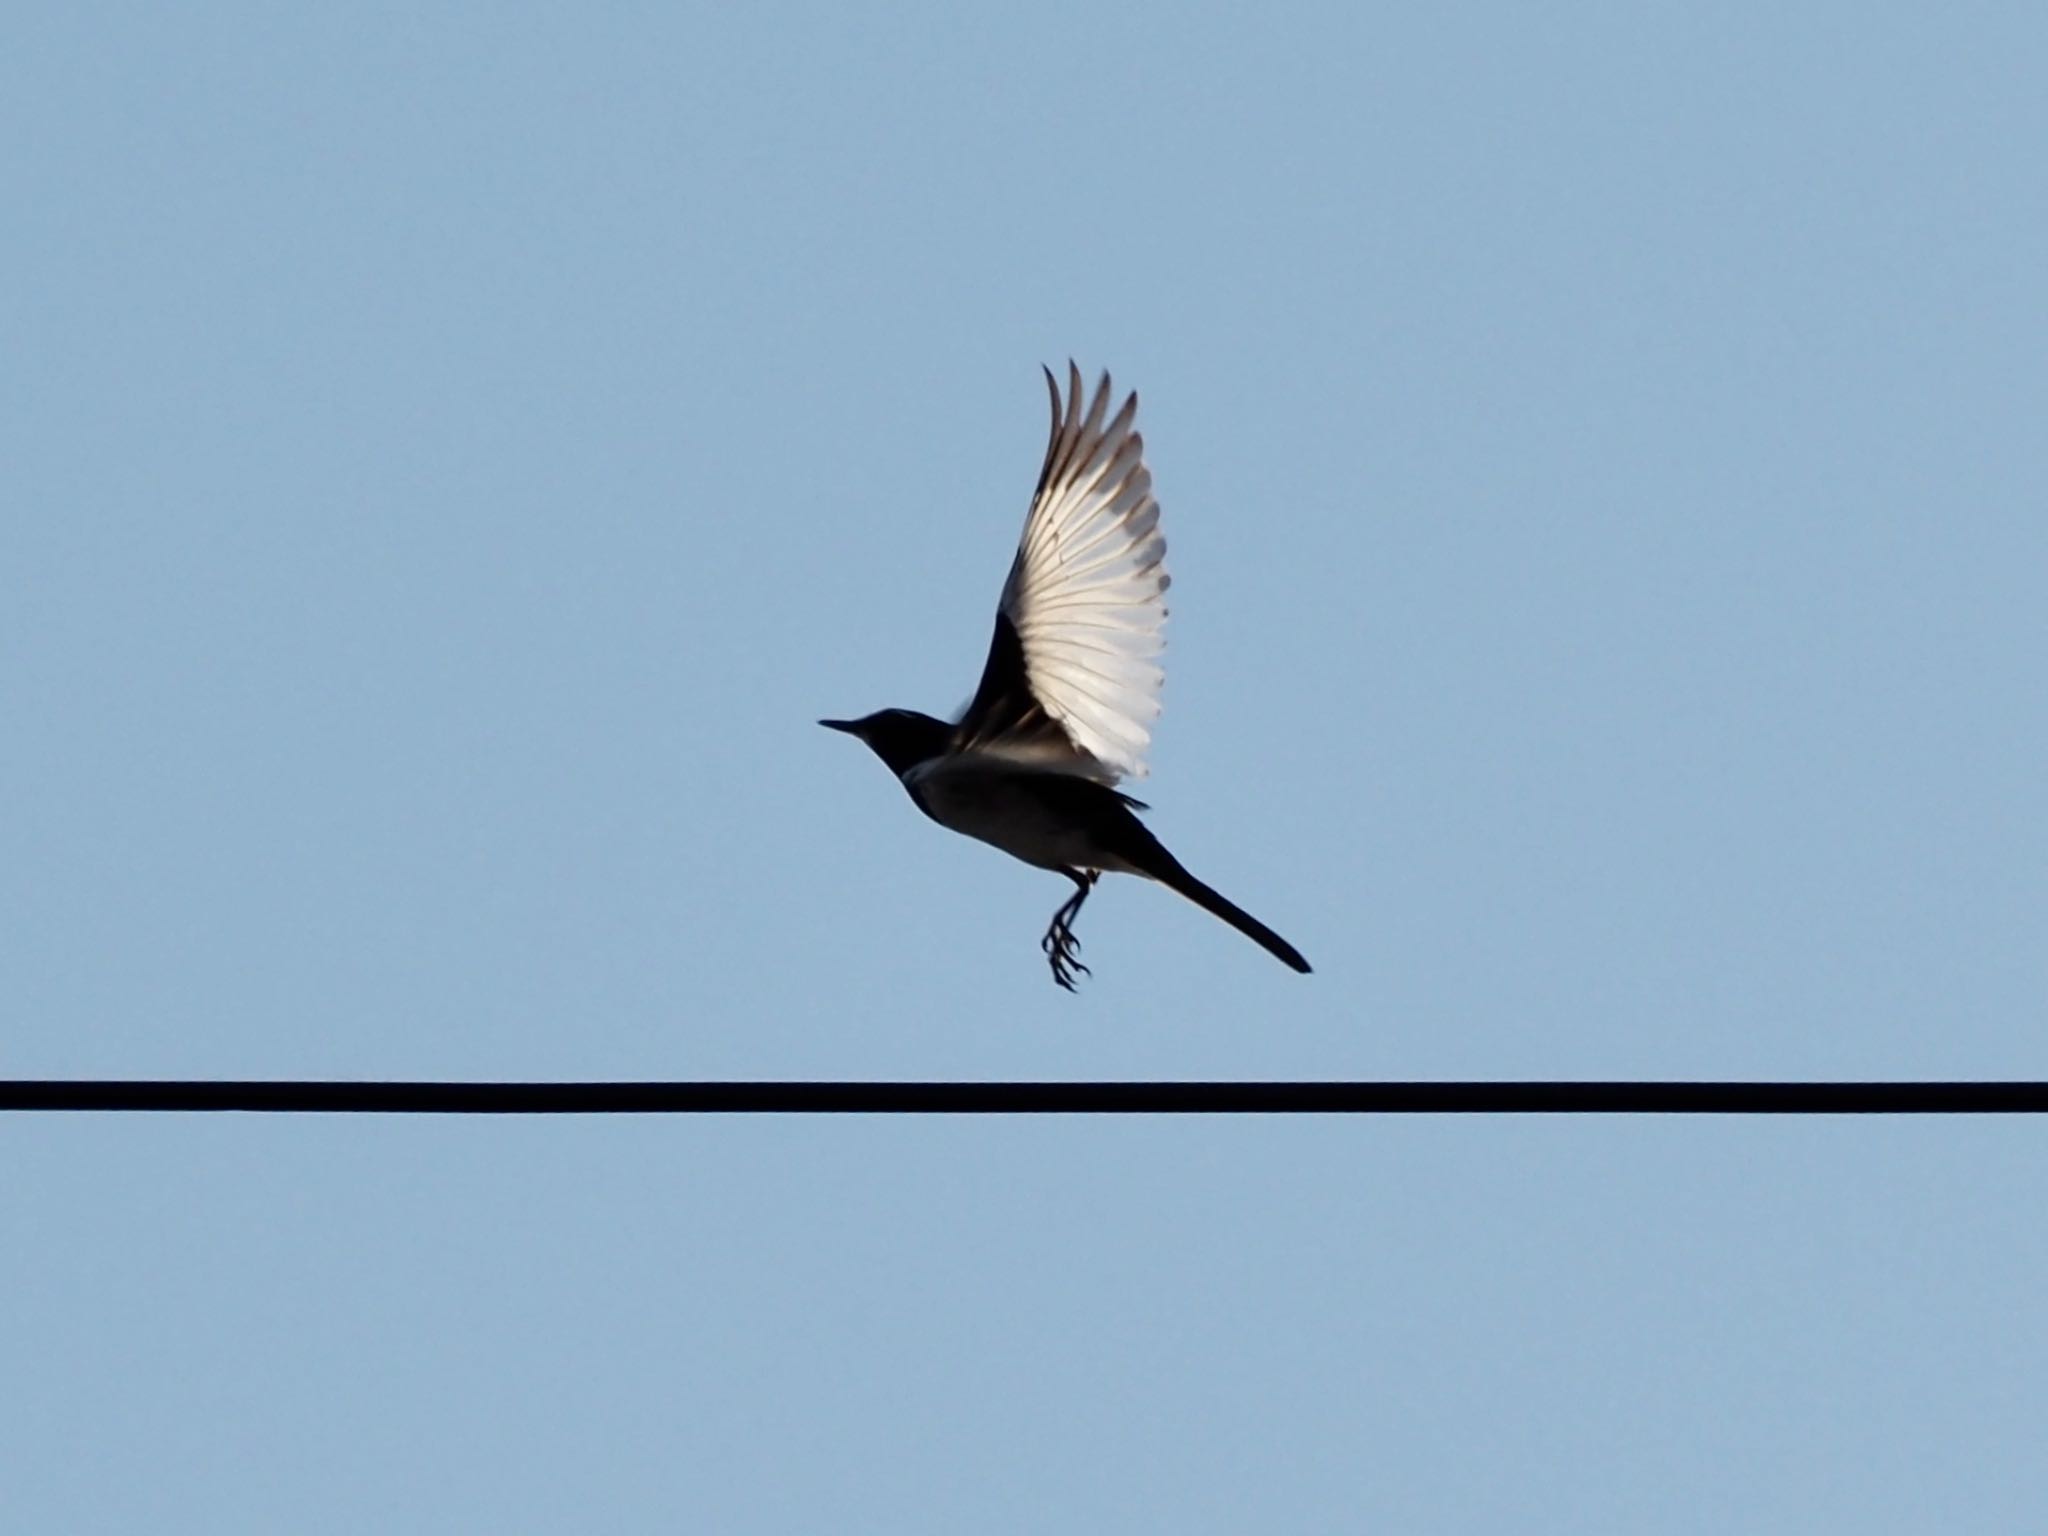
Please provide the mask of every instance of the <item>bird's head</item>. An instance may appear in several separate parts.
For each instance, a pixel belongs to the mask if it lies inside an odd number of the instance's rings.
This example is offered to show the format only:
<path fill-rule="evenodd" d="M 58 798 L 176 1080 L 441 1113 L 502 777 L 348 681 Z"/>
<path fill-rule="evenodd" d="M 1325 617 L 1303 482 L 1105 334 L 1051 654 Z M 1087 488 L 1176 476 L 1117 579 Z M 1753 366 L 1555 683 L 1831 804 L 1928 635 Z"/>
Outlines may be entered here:
<path fill-rule="evenodd" d="M 885 709 L 854 720 L 820 720 L 820 725 L 856 736 L 865 743 L 899 776 L 911 767 L 944 751 L 952 733 L 952 726 L 929 716 L 903 709 Z"/>

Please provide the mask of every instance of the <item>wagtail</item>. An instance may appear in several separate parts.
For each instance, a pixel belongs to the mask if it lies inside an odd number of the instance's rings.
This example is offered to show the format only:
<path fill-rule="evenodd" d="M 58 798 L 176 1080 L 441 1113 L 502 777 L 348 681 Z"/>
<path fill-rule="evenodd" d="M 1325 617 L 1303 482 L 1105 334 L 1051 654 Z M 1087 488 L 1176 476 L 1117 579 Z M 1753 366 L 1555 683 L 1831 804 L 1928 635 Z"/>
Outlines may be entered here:
<path fill-rule="evenodd" d="M 984 674 L 972 700 L 954 723 L 900 708 L 819 724 L 860 737 L 894 772 L 919 808 L 936 822 L 1073 881 L 1076 891 L 1055 913 L 1041 944 L 1057 984 L 1071 992 L 1082 965 L 1073 922 L 1101 872 L 1120 872 L 1156 879 L 1231 925 L 1300 973 L 1311 967 L 1284 939 L 1189 873 L 1133 813 L 1148 807 L 1115 788 L 1120 779 L 1142 777 L 1161 690 L 1166 550 L 1136 419 L 1135 393 L 1110 418 L 1111 382 L 1106 372 L 1086 407 L 1080 370 L 1071 363 L 1066 398 L 1047 369 L 1053 426 L 1038 484 L 1001 598 Z"/>

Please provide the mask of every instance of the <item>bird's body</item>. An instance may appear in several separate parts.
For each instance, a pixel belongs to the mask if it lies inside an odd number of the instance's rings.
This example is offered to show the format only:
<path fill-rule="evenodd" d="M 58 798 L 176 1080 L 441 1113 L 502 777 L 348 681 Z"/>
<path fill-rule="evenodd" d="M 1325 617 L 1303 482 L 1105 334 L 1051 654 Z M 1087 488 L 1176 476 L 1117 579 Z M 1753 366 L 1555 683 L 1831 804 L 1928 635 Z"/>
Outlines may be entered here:
<path fill-rule="evenodd" d="M 1079 371 L 1070 367 L 1070 390 L 1064 403 L 1049 371 L 1054 427 L 1038 489 L 1003 596 L 981 685 L 958 721 L 950 723 L 912 711 L 889 708 L 858 720 L 820 722 L 862 738 L 896 775 L 921 811 L 939 824 L 1075 881 L 1076 893 L 1058 910 L 1042 943 L 1057 982 L 1070 991 L 1081 966 L 1071 924 L 1101 872 L 1135 874 L 1166 884 L 1245 933 L 1298 972 L 1310 969 L 1297 950 L 1186 871 L 1134 814 L 1143 804 L 1113 787 L 1123 775 L 1141 775 L 1163 675 L 1155 661 L 1165 614 L 1164 542 L 1134 420 L 1135 396 L 1104 426 L 1111 385 L 1106 374 L 1084 419 Z"/>
<path fill-rule="evenodd" d="M 1050 770 L 1021 769 L 993 757 L 966 753 L 945 755 L 913 768 L 903 781 L 912 798 L 928 816 L 949 829 L 990 844 L 1024 862 L 1054 871 L 1078 868 L 1120 873 L 1143 873 L 1117 845 L 1130 842 L 1129 828 L 1150 838 L 1130 810 L 1140 802 L 1091 780 Z"/>

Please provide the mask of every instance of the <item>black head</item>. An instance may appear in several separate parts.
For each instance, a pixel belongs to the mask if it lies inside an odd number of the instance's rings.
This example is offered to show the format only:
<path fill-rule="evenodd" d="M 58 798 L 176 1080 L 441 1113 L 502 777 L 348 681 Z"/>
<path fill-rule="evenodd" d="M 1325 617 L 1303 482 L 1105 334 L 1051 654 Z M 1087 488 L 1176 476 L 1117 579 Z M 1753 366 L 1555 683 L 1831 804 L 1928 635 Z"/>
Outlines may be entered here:
<path fill-rule="evenodd" d="M 821 720 L 818 724 L 856 736 L 863 741 L 899 776 L 912 767 L 945 751 L 954 729 L 946 723 L 917 712 L 899 709 L 885 709 L 855 720 Z"/>

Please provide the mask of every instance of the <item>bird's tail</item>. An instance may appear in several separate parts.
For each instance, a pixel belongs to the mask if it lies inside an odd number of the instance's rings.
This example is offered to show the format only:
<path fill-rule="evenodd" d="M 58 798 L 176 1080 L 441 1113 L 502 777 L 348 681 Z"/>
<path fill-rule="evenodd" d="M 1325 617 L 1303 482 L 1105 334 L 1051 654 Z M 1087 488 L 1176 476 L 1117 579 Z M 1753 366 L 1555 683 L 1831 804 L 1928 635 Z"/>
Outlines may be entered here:
<path fill-rule="evenodd" d="M 1146 872 L 1247 936 L 1295 971 L 1306 974 L 1312 969 L 1301 953 L 1272 930 L 1194 876 L 1161 848 L 1158 853 L 1165 856 Z"/>

